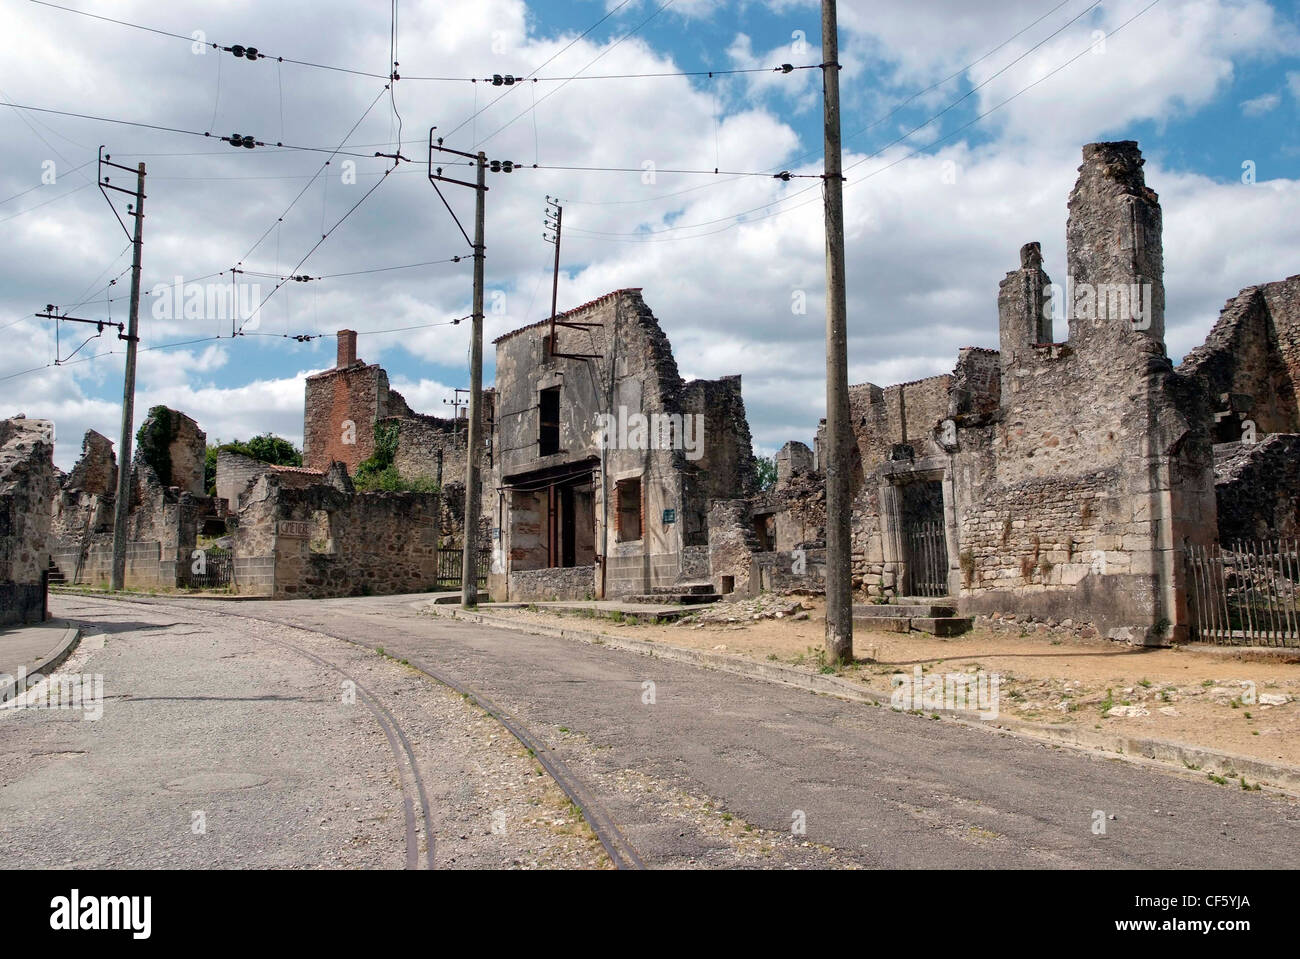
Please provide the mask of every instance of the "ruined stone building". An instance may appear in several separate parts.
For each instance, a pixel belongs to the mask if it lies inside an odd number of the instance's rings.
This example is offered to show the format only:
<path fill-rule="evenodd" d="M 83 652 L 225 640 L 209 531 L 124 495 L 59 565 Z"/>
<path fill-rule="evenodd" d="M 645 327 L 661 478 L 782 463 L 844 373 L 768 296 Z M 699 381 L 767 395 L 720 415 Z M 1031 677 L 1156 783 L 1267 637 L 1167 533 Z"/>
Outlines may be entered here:
<path fill-rule="evenodd" d="M 0 420 L 0 626 L 40 623 L 46 618 L 49 556 L 48 537 L 52 502 L 58 490 L 57 472 L 53 463 L 53 424 L 49 421 L 16 417 Z"/>
<path fill-rule="evenodd" d="M 361 464 L 376 457 L 393 468 L 404 481 L 425 481 L 436 485 L 441 495 L 441 536 L 447 544 L 459 544 L 462 533 L 468 423 L 465 417 L 445 418 L 414 412 L 400 393 L 390 387 L 386 371 L 377 364 L 368 364 L 356 357 L 356 332 L 339 330 L 336 367 L 307 377 L 305 388 L 303 467 L 321 474 L 335 462 L 342 463 L 353 477 Z M 482 416 L 485 436 L 491 433 L 493 394 L 485 389 Z"/>
<path fill-rule="evenodd" d="M 557 317 L 517 329 L 497 339 L 495 406 L 488 513 L 491 522 L 493 555 L 489 586 L 492 599 L 617 597 L 708 578 L 708 513 L 710 501 L 755 491 L 756 472 L 739 377 L 683 382 L 664 332 L 636 288 L 612 292 Z"/>
<path fill-rule="evenodd" d="M 884 388 L 866 383 L 852 388 L 854 583 L 870 597 L 943 597 L 968 614 L 1012 612 L 1093 624 L 1103 635 L 1156 642 L 1185 637 L 1188 617 L 1182 551 L 1231 537 L 1285 534 L 1296 530 L 1300 417 L 1294 382 L 1300 370 L 1300 277 L 1248 289 L 1229 302 L 1208 340 L 1175 368 L 1166 355 L 1161 211 L 1157 196 L 1146 184 L 1136 142 L 1088 144 L 1069 203 L 1066 281 L 1055 286 L 1043 270 L 1039 243 L 1026 244 L 998 290 L 999 349 L 963 348 L 951 373 Z M 711 537 L 714 582 L 820 586 L 824 505 L 817 483 L 826 443 L 824 422 L 813 452 L 801 444 L 786 445 L 777 488 L 761 497 L 716 505 Z"/>
<path fill-rule="evenodd" d="M 130 588 L 175 587 L 184 583 L 201 533 L 216 537 L 226 532 L 226 503 L 205 494 L 204 473 L 207 434 L 187 415 L 161 406 L 152 408 L 141 427 L 131 475 L 124 585 Z M 83 441 L 82 454 L 74 468 L 62 481 L 52 505 L 50 549 L 57 580 L 70 583 L 102 584 L 111 580 L 114 507 L 118 469 L 112 443 L 96 431 L 88 431 Z"/>

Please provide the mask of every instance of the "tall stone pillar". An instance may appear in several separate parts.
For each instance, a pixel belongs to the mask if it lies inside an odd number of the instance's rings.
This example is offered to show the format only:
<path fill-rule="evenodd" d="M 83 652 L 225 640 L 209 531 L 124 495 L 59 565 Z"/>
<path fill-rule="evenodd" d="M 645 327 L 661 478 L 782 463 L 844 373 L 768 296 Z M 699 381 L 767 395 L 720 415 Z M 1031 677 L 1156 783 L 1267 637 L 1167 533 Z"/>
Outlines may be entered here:
<path fill-rule="evenodd" d="M 1066 308 L 1069 321 L 1069 340 L 1081 351 L 1105 352 L 1103 345 L 1124 343 L 1124 331 L 1136 331 L 1164 344 L 1165 298 L 1163 283 L 1162 216 L 1157 194 L 1145 185 L 1141 152 L 1135 140 L 1087 144 L 1083 149 L 1083 164 L 1068 203 Z"/>

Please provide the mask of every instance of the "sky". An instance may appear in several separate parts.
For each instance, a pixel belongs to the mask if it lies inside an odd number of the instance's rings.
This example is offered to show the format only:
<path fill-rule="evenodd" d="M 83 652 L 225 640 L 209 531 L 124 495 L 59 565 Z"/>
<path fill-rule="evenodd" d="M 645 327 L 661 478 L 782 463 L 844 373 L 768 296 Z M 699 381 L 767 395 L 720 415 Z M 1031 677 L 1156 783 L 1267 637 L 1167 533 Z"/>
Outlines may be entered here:
<path fill-rule="evenodd" d="M 119 438 L 124 357 L 115 329 L 35 317 L 49 304 L 80 318 L 124 322 L 129 296 L 128 196 L 95 188 L 97 151 L 147 168 L 136 421 L 160 402 L 193 415 L 212 442 L 272 431 L 301 444 L 305 375 L 333 365 L 337 329 L 359 330 L 359 357 L 382 364 L 414 410 L 447 416 L 454 388 L 467 386 L 471 300 L 472 262 L 457 220 L 472 234 L 473 190 L 427 179 L 431 126 L 448 147 L 522 165 L 487 177 L 485 382 L 492 383 L 493 337 L 549 315 L 554 248 L 542 238 L 547 197 L 563 204 L 559 310 L 619 288 L 641 287 L 687 379 L 739 374 L 757 451 L 770 454 L 788 440 L 810 441 L 824 409 L 825 258 L 819 176 L 822 171 L 821 71 L 812 68 L 821 63 L 820 3 L 804 0 L 398 0 L 395 39 L 391 1 L 65 2 L 77 10 L 150 28 L 138 29 L 23 0 L 1 0 L 0 102 L 100 119 L 0 106 L 0 412 L 55 420 L 57 465 L 71 468 L 87 428 Z M 841 0 L 840 6 L 850 382 L 885 385 L 950 371 L 961 346 L 997 347 L 997 287 L 1025 242 L 1040 241 L 1051 278 L 1064 278 L 1066 203 L 1085 142 L 1137 139 L 1164 210 L 1168 353 L 1176 360 L 1203 340 L 1225 302 L 1243 288 L 1300 272 L 1300 10 L 1284 0 Z M 197 303 L 238 268 L 249 318 Z M 439 156 L 444 176 L 473 177 L 451 154 Z M 213 45 L 255 47 L 266 57 L 242 59 Z M 219 140 L 234 133 L 267 143 L 249 150 Z M 132 174 L 109 168 L 111 185 L 133 187 Z M 492 86 L 493 74 L 532 79 Z"/>

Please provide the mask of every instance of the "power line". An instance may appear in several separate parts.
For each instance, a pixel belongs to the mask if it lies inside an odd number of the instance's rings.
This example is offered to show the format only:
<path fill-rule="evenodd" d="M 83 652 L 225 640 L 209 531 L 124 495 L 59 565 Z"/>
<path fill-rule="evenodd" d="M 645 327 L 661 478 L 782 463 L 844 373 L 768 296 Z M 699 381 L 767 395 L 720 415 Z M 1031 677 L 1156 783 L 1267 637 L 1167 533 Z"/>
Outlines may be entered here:
<path fill-rule="evenodd" d="M 289 272 L 294 275 L 302 265 L 352 214 L 358 208 L 364 203 L 387 178 L 387 174 L 397 167 L 395 162 L 394 167 L 390 168 L 383 177 L 367 190 L 357 202 L 333 224 L 294 266 Z M 284 285 L 289 280 L 280 280 L 235 331 L 234 335 L 239 336 L 243 328 Z"/>
<path fill-rule="evenodd" d="M 40 183 L 0 201 L 0 205 L 4 204 L 50 184 Z M 86 161 L 63 175 L 69 175 L 89 165 L 92 161 Z"/>
<path fill-rule="evenodd" d="M 578 72 L 580 74 L 628 39 L 633 36 L 675 2 L 675 0 L 667 0 L 663 4 L 636 26 L 602 51 Z M 477 141 L 476 147 L 480 146 L 503 131 L 519 119 L 527 114 L 548 98 L 563 89 L 573 78 L 567 78 L 559 86 L 550 91 L 531 106 L 518 114 L 491 134 Z"/>
<path fill-rule="evenodd" d="M 1063 0 L 1058 4 L 978 58 L 965 65 L 934 84 L 912 94 L 888 112 L 856 131 L 846 135 L 844 139 L 852 139 L 885 122 L 910 103 L 970 70 L 1068 4 L 1073 0 Z M 628 205 L 655 202 L 714 187 L 722 184 L 703 184 L 666 194 L 622 200 L 587 201 L 570 198 L 568 202 L 580 205 L 602 206 L 611 205 Z M 797 166 L 800 161 L 815 156 L 815 152 L 808 152 L 786 162 L 786 166 Z"/>
<path fill-rule="evenodd" d="M 262 59 L 376 79 L 485 84 L 496 86 L 511 86 L 528 82 L 534 83 L 567 82 L 574 80 L 603 80 L 687 77 L 706 77 L 815 69 L 820 69 L 821 65 L 797 65 L 783 64 L 770 67 L 685 71 L 666 71 L 619 74 L 560 76 L 541 77 L 530 74 L 521 78 L 510 74 L 495 74 L 483 76 L 431 76 L 427 75 L 405 76 L 396 75 L 395 49 L 396 27 L 396 0 L 392 3 L 393 13 L 390 35 L 390 60 L 394 69 L 387 75 L 352 68 L 320 63 L 267 53 L 259 48 L 242 45 L 227 45 L 124 20 L 104 16 L 40 0 L 30 0 L 36 4 L 81 16 L 184 41 L 190 44 L 198 43 L 223 52 L 242 51 L 235 56 L 256 61 Z M 631 0 L 625 0 L 618 6 L 561 51 L 562 53 Z M 551 63 L 559 54 L 545 62 Z"/>
<path fill-rule="evenodd" d="M 331 162 L 342 150 L 347 141 L 382 97 L 384 93 L 391 85 L 385 85 L 345 135 L 337 147 L 324 162 L 313 177 L 294 198 L 280 215 L 254 243 L 244 255 L 237 261 L 236 265 L 242 264 L 258 247 L 292 209 L 313 184 L 324 172 Z"/>
<path fill-rule="evenodd" d="M 85 183 L 55 197 L 44 201 L 0 219 L 0 223 L 4 223 L 53 203 L 57 202 L 94 185 L 93 183 Z"/>
<path fill-rule="evenodd" d="M 302 146 L 278 142 L 272 143 L 259 140 L 251 136 L 239 136 L 240 142 L 234 143 L 236 135 L 227 136 L 162 125 L 73 112 L 0 101 L 0 106 L 49 114 L 116 124 L 192 136 L 217 139 L 230 143 L 235 146 L 272 147 L 283 150 L 326 153 L 334 154 L 339 153 L 349 156 L 371 159 L 375 154 L 354 153 L 323 147 Z"/>
<path fill-rule="evenodd" d="M 545 61 L 529 75 L 534 76 L 542 69 L 562 55 L 628 4 L 632 0 L 622 0 L 617 6 L 609 10 L 601 18 Z M 517 85 L 510 85 L 503 92 L 483 107 L 476 108 L 474 112 L 444 135 L 444 139 L 449 138 L 515 89 Z"/>
<path fill-rule="evenodd" d="M 636 233 L 615 233 L 573 229 L 585 238 L 597 238 L 627 242 L 667 242 L 702 238 L 720 233 L 742 224 L 738 218 L 762 211 L 768 211 L 744 223 L 752 223 L 790 212 L 818 201 L 819 196 L 774 212 L 770 208 L 817 189 L 814 184 L 740 213 L 692 224 Z M 1046 74 L 944 136 L 912 151 L 865 175 L 849 182 L 847 187 L 862 182 L 955 137 L 1036 86 L 1059 73 L 1092 51 L 1092 44 Z M 891 143 L 845 167 L 847 172 L 878 156 L 924 127 L 950 108 L 950 106 Z M 723 223 L 728 224 L 720 229 L 696 235 L 669 237 L 656 240 L 655 235 Z M 1109 33 L 1113 37 L 1158 4 L 1160 0 L 1153 1 Z M 979 86 L 984 86 L 994 78 L 996 74 Z M 1089 9 L 1098 5 L 1094 3 Z"/>

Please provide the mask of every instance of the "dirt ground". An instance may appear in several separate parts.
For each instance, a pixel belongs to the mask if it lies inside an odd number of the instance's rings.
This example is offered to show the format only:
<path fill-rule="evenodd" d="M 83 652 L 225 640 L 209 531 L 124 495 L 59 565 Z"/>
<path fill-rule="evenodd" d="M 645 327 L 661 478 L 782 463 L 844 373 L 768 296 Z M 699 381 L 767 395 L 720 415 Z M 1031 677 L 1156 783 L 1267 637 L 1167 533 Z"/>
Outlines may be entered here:
<path fill-rule="evenodd" d="M 574 625 L 611 635 L 725 653 L 835 674 L 887 693 L 891 675 L 921 666 L 925 674 L 982 671 L 1000 675 L 1000 716 L 1053 725 L 1076 726 L 1180 742 L 1300 767 L 1300 664 L 1248 660 L 1187 649 L 1142 649 L 1102 639 L 1081 640 L 1066 634 L 1018 634 L 979 628 L 956 638 L 937 638 L 926 634 L 855 630 L 853 664 L 837 672 L 824 664 L 824 600 L 804 597 L 802 612 L 776 619 L 658 625 L 636 625 L 529 610 L 493 610 L 491 615 L 541 623 Z M 1271 706 L 1264 699 L 1285 696 L 1285 704 Z"/>

